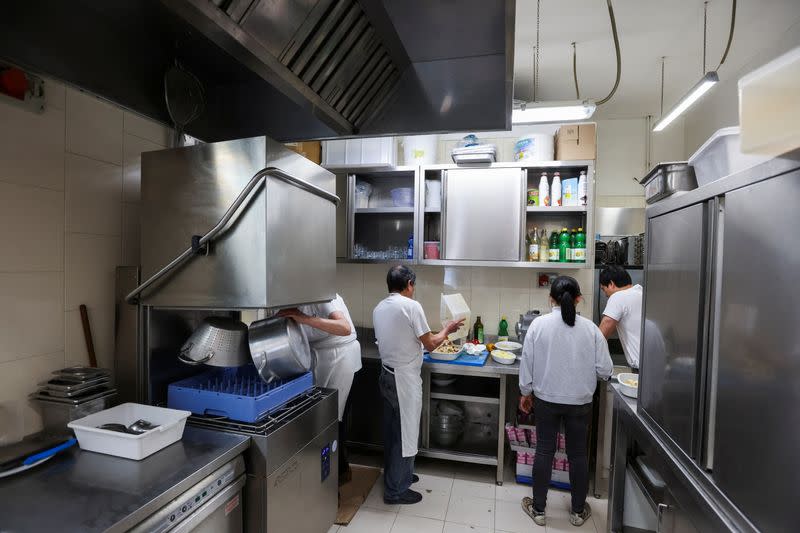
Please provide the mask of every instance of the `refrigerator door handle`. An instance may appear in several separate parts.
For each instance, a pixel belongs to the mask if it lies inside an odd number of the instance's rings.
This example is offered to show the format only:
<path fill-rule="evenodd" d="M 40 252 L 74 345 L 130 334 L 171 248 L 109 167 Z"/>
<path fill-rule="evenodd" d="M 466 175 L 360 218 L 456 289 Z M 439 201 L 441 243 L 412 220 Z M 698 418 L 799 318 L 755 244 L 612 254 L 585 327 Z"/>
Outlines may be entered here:
<path fill-rule="evenodd" d="M 663 503 L 659 503 L 657 507 L 657 526 L 656 533 L 661 533 L 666 530 L 662 528 L 664 521 L 664 515 L 669 511 L 670 507 L 669 505 Z"/>
<path fill-rule="evenodd" d="M 722 308 L 723 237 L 724 229 L 725 200 L 722 196 L 713 204 L 715 208 L 715 225 L 713 230 L 714 242 L 711 272 L 712 303 L 709 326 L 710 332 L 708 346 L 708 352 L 710 356 L 707 369 L 705 423 L 704 440 L 702 454 L 702 466 L 707 470 L 713 470 L 715 440 L 717 396 L 719 360 L 720 319 L 719 314 L 714 311 Z"/>

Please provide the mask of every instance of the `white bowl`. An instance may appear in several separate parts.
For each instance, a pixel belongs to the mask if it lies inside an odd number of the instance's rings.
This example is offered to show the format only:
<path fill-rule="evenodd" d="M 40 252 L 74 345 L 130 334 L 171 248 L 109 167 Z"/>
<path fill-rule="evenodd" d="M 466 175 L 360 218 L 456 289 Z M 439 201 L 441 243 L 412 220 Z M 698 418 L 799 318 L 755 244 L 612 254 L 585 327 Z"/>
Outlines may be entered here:
<path fill-rule="evenodd" d="M 458 358 L 464 350 L 458 352 L 453 354 L 447 353 L 441 353 L 433 351 L 429 353 L 431 359 L 443 361 L 452 361 Z"/>
<path fill-rule="evenodd" d="M 491 352 L 492 359 L 499 364 L 510 365 L 514 364 L 517 360 L 515 355 L 511 353 L 504 350 L 495 350 Z M 504 352 L 508 354 L 512 357 L 503 357 L 499 354 Z"/>
<path fill-rule="evenodd" d="M 522 348 L 522 344 L 512 341 L 500 341 L 495 344 L 495 347 L 498 349 L 503 350 L 511 352 L 514 352 Z"/>
<path fill-rule="evenodd" d="M 638 387 L 639 375 L 631 373 L 620 373 L 617 377 L 618 382 L 620 386 L 620 390 L 623 394 L 632 398 L 638 398 Z M 634 380 L 637 382 L 637 386 L 632 386 L 624 382 L 627 380 Z"/>

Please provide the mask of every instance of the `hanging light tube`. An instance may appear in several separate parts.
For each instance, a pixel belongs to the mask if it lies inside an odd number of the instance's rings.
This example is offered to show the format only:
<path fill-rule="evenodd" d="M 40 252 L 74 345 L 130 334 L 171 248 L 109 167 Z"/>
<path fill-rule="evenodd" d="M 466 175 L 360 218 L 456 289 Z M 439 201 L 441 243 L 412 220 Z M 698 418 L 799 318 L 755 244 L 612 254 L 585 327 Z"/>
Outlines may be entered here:
<path fill-rule="evenodd" d="M 719 82 L 719 77 L 715 71 L 710 71 L 704 75 L 701 79 L 670 111 L 657 122 L 653 128 L 652 132 L 658 132 L 664 129 L 712 88 L 715 84 Z"/>
<path fill-rule="evenodd" d="M 526 124 L 547 123 L 579 121 L 589 119 L 594 113 L 596 106 L 592 100 L 577 101 L 570 101 L 530 102 L 521 104 L 518 108 L 512 110 L 512 124 Z"/>

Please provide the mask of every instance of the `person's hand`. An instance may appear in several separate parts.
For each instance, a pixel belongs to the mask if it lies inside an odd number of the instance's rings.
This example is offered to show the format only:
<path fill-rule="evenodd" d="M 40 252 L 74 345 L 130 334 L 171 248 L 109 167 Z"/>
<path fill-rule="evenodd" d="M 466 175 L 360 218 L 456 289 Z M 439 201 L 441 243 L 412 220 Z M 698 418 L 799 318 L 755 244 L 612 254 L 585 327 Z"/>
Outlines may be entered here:
<path fill-rule="evenodd" d="M 526 414 L 530 413 L 533 406 L 533 398 L 532 394 L 527 396 L 520 396 L 519 403 L 519 410 Z"/>
<path fill-rule="evenodd" d="M 461 327 L 465 320 L 466 319 L 462 318 L 457 320 L 452 321 L 445 325 L 444 328 L 448 335 L 457 331 Z"/>
<path fill-rule="evenodd" d="M 304 323 L 308 316 L 300 311 L 298 308 L 287 308 L 279 311 L 276 316 L 281 317 L 290 318 L 299 323 Z"/>

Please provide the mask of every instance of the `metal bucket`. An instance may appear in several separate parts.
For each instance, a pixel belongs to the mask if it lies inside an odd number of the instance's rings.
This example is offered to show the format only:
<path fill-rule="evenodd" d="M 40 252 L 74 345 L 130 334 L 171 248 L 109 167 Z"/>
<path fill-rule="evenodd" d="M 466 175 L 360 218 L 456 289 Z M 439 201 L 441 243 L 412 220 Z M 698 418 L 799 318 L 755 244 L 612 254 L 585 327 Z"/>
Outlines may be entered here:
<path fill-rule="evenodd" d="M 281 317 L 274 317 L 251 323 L 249 330 L 249 343 L 252 360 L 262 379 L 269 382 L 275 379 L 289 379 L 308 372 L 311 367 L 311 352 L 307 338 L 301 327 L 293 320 Z"/>
<path fill-rule="evenodd" d="M 178 358 L 181 362 L 192 365 L 204 364 L 213 366 L 224 367 L 243 366 L 250 361 L 247 339 L 248 335 L 248 327 L 242 322 L 233 318 L 219 317 L 207 317 L 184 344 L 179 353 Z"/>

